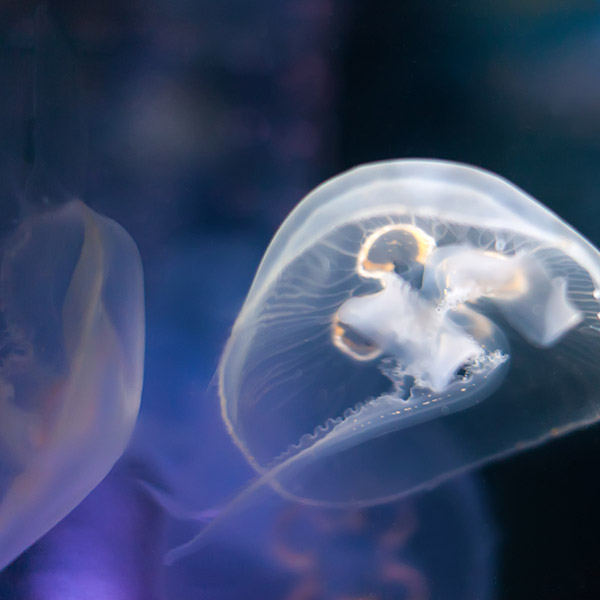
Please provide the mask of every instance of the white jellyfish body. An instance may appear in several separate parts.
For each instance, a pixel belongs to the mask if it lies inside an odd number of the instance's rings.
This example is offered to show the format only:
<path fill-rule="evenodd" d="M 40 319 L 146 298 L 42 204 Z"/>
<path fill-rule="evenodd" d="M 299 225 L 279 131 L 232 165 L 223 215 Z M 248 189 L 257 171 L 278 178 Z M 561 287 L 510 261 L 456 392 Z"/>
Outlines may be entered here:
<path fill-rule="evenodd" d="M 600 258 L 597 249 L 547 209 L 507 181 L 482 170 L 444 161 L 400 160 L 363 166 L 330 180 L 308 195 L 288 217 L 268 248 L 233 330 L 220 364 L 220 391 L 223 416 L 236 443 L 261 475 L 283 493 L 312 502 L 328 504 L 370 504 L 430 487 L 465 469 L 517 451 L 598 419 L 600 373 L 596 367 L 600 351 L 598 289 Z M 451 456 L 443 450 L 447 442 L 461 450 Z"/>
<path fill-rule="evenodd" d="M 27 216 L 3 242 L 0 269 L 0 566 L 2 569 L 74 508 L 97 485 L 121 455 L 131 435 L 140 404 L 144 347 L 144 316 L 142 270 L 137 248 L 127 233 L 116 223 L 95 213 L 77 200 L 58 208 Z"/>

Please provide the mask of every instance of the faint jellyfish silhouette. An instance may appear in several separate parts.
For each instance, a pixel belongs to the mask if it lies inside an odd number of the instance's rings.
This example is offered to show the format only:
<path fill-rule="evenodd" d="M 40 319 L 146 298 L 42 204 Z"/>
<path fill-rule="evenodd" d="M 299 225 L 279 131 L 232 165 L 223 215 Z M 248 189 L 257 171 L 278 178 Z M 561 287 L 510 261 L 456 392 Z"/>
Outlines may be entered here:
<path fill-rule="evenodd" d="M 493 597 L 495 533 L 484 496 L 474 477 L 456 477 L 432 492 L 381 505 L 369 507 L 327 508 L 289 501 L 274 493 L 263 493 L 223 522 L 211 539 L 210 551 L 182 560 L 167 570 L 167 598 L 191 600 L 207 594 L 220 600 L 247 597 L 280 600 L 356 600 L 365 597 L 375 600 L 383 598 L 445 600 L 489 599 Z M 456 450 L 448 440 L 441 437 L 436 440 L 439 451 L 451 453 Z"/>
<path fill-rule="evenodd" d="M 59 83 L 68 65 L 43 10 L 38 11 L 38 45 L 32 137 L 33 164 L 28 177 L 25 194 L 14 191 L 3 206 L 0 245 L 0 570 L 15 558 L 71 511 L 103 478 L 123 452 L 131 434 L 139 408 L 143 375 L 144 337 L 143 275 L 140 257 L 134 241 L 120 225 L 86 207 L 73 193 L 74 163 L 67 152 L 59 157 L 58 147 L 72 137 L 72 131 L 62 131 L 65 121 L 59 119 L 63 96 L 71 97 L 70 81 Z M 18 153 L 9 151 L 2 169 L 18 172 Z M 10 200 L 18 199 L 18 211 L 11 211 Z"/>
<path fill-rule="evenodd" d="M 600 373 L 594 366 L 600 351 L 600 255 L 597 249 L 546 208 L 508 182 L 486 171 L 450 162 L 427 160 L 399 160 L 363 166 L 330 180 L 308 195 L 285 221 L 266 251 L 221 359 L 219 375 L 222 415 L 236 443 L 261 477 L 222 513 L 222 518 L 267 483 L 287 496 L 315 504 L 356 506 L 376 504 L 429 488 L 464 470 L 535 445 L 598 419 Z M 437 441 L 442 437 L 458 447 L 459 452 L 445 453 Z M 172 559 L 190 550 L 193 542 L 169 555 Z"/>
<path fill-rule="evenodd" d="M 346 600 L 396 598 L 403 600 L 421 598 L 452 600 L 485 599 L 493 597 L 493 557 L 494 535 L 484 498 L 472 478 L 460 477 L 428 494 L 373 507 L 332 509 L 287 502 L 273 495 L 252 510 L 233 515 L 211 545 L 211 550 L 192 560 L 183 561 L 167 571 L 174 580 L 187 583 L 166 597 L 181 600 L 196 598 L 209 591 L 220 600 L 245 596 L 282 600 Z M 452 446 L 440 441 L 440 447 L 452 453 Z"/>
<path fill-rule="evenodd" d="M 430 596 L 428 585 L 423 573 L 402 556 L 402 552 L 419 527 L 415 508 L 408 500 L 394 505 L 385 515 L 382 510 L 364 509 L 325 510 L 296 503 L 281 511 L 272 525 L 272 550 L 282 566 L 294 572 L 297 578 L 285 598 L 289 600 L 305 600 L 321 598 L 336 600 L 356 600 L 360 598 L 401 597 L 407 600 L 428 600 Z"/>
<path fill-rule="evenodd" d="M 143 369 L 144 325 L 142 270 L 137 248 L 127 233 L 116 223 L 95 213 L 77 200 L 52 211 L 28 216 L 3 242 L 0 269 L 0 568 L 6 565 L 72 510 L 104 477 L 125 448 L 135 423 L 140 401 Z"/>

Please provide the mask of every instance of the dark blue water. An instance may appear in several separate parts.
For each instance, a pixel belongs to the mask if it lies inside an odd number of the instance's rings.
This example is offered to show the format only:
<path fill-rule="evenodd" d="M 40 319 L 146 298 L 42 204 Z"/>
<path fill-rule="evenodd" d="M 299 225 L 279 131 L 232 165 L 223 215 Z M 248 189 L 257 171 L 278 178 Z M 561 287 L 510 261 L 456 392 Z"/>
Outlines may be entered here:
<path fill-rule="evenodd" d="M 194 534 L 203 524 L 171 519 L 138 482 L 142 480 L 167 489 L 183 505 L 205 510 L 220 506 L 253 475 L 221 424 L 213 376 L 221 351 L 265 247 L 281 221 L 304 194 L 326 178 L 359 163 L 388 158 L 435 157 L 467 162 L 498 172 L 544 202 L 596 244 L 600 243 L 600 9 L 594 2 L 550 0 L 432 2 L 373 0 L 222 0 L 50 1 L 50 14 L 69 50 L 62 69 L 51 63 L 41 89 L 63 108 L 47 120 L 45 155 L 56 156 L 49 178 L 39 181 L 57 194 L 75 192 L 90 206 L 121 223 L 138 243 L 145 267 L 147 314 L 146 377 L 139 422 L 129 451 L 105 481 L 72 514 L 0 575 L 0 600 L 348 599 L 441 600 L 587 600 L 600 596 L 599 499 L 600 435 L 595 427 L 449 483 L 435 491 L 385 507 L 343 512 L 320 511 L 273 498 L 236 516 L 213 544 L 171 568 L 162 566 L 162 552 Z M 31 140 L 35 2 L 5 2 L 0 8 L 0 136 L 2 229 L 16 219 L 15 198 L 24 192 L 33 163 Z"/>

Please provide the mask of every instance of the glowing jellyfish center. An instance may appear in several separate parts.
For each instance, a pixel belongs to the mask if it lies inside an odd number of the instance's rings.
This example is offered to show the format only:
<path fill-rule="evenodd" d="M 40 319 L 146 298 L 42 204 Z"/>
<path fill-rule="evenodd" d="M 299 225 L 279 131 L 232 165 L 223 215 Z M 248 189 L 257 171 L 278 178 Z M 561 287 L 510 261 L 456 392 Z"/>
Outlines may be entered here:
<path fill-rule="evenodd" d="M 412 387 L 442 393 L 453 382 L 469 383 L 474 375 L 485 377 L 508 359 L 504 349 L 489 343 L 493 324 L 486 316 L 473 312 L 469 305 L 484 297 L 496 303 L 506 318 L 520 334 L 538 346 L 549 346 L 584 318 L 568 299 L 564 278 L 550 279 L 540 264 L 522 255 L 507 257 L 499 253 L 453 245 L 438 248 L 434 239 L 422 230 L 412 225 L 386 225 L 368 236 L 358 255 L 357 272 L 364 278 L 379 280 L 382 289 L 375 293 L 350 298 L 341 305 L 334 318 L 333 341 L 337 348 L 358 362 L 374 360 L 384 355 L 390 357 L 384 364 L 383 372 L 390 378 L 399 396 L 407 402 L 412 398 Z"/>

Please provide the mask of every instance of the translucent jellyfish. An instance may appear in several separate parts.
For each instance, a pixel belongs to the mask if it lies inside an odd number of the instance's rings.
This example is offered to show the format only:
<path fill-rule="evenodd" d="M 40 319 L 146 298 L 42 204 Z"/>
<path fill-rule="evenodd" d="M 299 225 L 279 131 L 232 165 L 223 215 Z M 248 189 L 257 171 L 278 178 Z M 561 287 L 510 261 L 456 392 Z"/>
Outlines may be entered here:
<path fill-rule="evenodd" d="M 127 233 L 116 223 L 95 213 L 77 200 L 58 207 L 26 216 L 2 241 L 0 264 L 0 568 L 4 567 L 72 510 L 104 477 L 122 453 L 128 441 L 138 413 L 142 385 L 144 332 L 142 268 L 137 248 Z"/>
<path fill-rule="evenodd" d="M 486 171 L 455 163 L 427 160 L 398 160 L 359 167 L 329 181 L 310 193 L 287 218 L 266 252 L 222 356 L 219 373 L 222 415 L 234 440 L 261 477 L 236 500 L 238 504 L 267 484 L 286 496 L 321 505 L 370 505 L 433 487 L 457 473 L 541 443 L 599 419 L 600 355 L 600 255 L 596 248 L 545 207 L 508 182 Z M 168 556 L 173 559 L 187 551 L 182 548 Z"/>
<path fill-rule="evenodd" d="M 600 256 L 596 249 L 553 213 L 507 181 L 479 169 L 448 162 L 404 160 L 359 167 L 318 187 L 292 212 L 268 247 L 219 365 L 222 412 L 233 438 L 259 472 L 272 470 L 281 488 L 295 496 L 321 502 L 375 502 L 432 485 L 456 472 L 536 444 L 597 419 L 599 414 L 600 350 L 599 296 Z M 440 430 L 461 448 L 461 459 L 428 452 L 428 445 Z"/>

